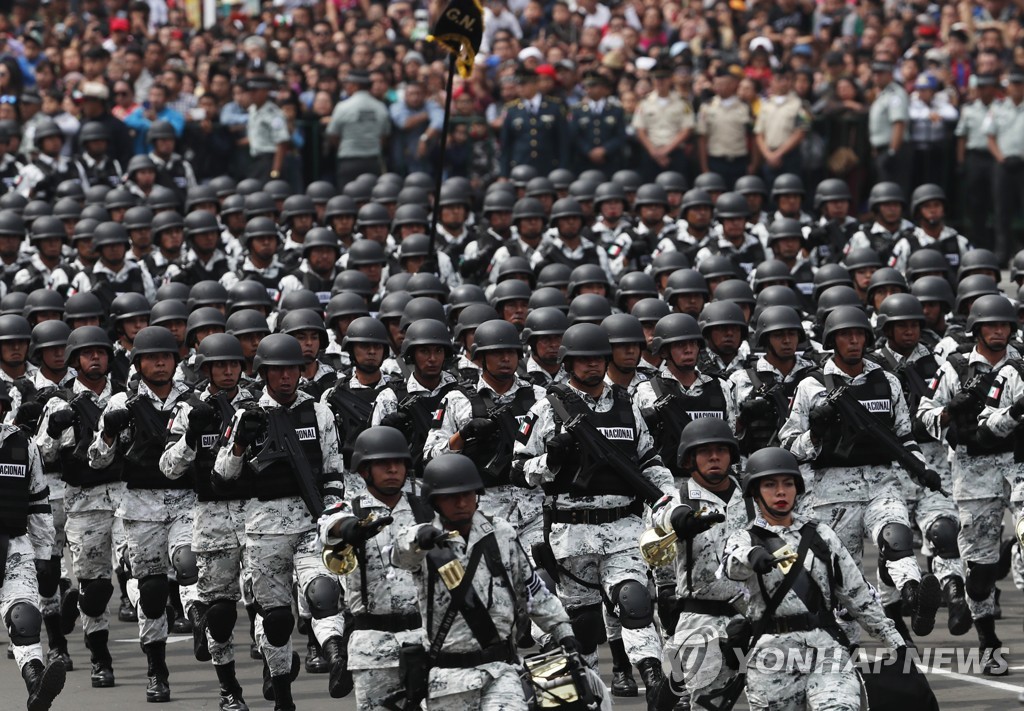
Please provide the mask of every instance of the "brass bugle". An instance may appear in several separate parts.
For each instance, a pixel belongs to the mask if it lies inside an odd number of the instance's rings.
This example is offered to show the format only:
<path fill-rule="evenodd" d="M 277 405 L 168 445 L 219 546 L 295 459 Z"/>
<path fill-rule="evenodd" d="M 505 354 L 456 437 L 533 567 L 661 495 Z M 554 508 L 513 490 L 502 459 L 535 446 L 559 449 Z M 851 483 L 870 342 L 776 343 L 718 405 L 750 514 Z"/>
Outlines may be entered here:
<path fill-rule="evenodd" d="M 663 567 L 671 564 L 675 557 L 675 544 L 678 536 L 674 530 L 664 534 L 659 533 L 656 528 L 651 528 L 644 531 L 639 540 L 640 550 L 643 560 L 651 567 Z"/>
<path fill-rule="evenodd" d="M 324 566 L 331 572 L 336 575 L 347 575 L 355 571 L 358 566 L 358 559 L 352 546 L 348 544 L 340 544 L 333 546 L 324 546 L 321 558 Z"/>

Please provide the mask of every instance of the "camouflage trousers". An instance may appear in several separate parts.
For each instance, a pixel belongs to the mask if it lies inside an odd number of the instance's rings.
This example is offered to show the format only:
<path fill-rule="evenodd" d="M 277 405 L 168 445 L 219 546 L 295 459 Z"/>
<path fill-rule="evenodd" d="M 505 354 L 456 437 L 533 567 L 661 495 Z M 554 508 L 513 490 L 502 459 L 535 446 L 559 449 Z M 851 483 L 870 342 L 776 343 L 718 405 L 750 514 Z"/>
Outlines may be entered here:
<path fill-rule="evenodd" d="M 841 648 L 831 636 L 820 630 L 763 636 L 747 664 L 746 693 L 750 709 L 754 711 L 796 711 L 806 709 L 827 709 L 831 711 L 859 711 L 861 690 L 859 679 L 854 668 L 848 664 L 849 654 L 845 648 Z"/>
<path fill-rule="evenodd" d="M 636 581 L 647 587 L 647 568 L 641 557 L 637 546 L 622 551 L 601 555 L 572 556 L 558 561 L 559 565 L 564 568 L 573 576 L 594 586 L 581 585 L 563 572 L 557 585 L 557 594 L 568 612 L 586 606 L 602 604 L 605 599 L 612 599 L 612 591 L 619 584 L 629 580 Z M 661 644 L 659 635 L 653 623 L 639 629 L 621 628 L 621 635 L 629 661 L 634 664 L 647 657 L 661 658 Z M 611 627 L 614 634 L 614 625 L 606 625 Z"/>
<path fill-rule="evenodd" d="M 426 706 L 427 710 L 460 711 L 528 711 L 518 669 L 508 664 L 490 663 L 481 667 L 462 669 L 435 668 L 430 670 Z"/>
<path fill-rule="evenodd" d="M 664 663 L 667 678 L 677 696 L 682 696 L 684 690 L 689 693 L 691 699 L 696 699 L 698 695 L 708 695 L 723 688 L 737 673 L 722 662 L 720 643 L 726 639 L 726 626 L 731 618 L 684 612 L 680 616 L 675 633 L 671 635 L 665 646 Z"/>
<path fill-rule="evenodd" d="M 139 618 L 140 642 L 144 644 L 167 640 L 168 627 L 166 614 L 154 619 L 147 618 L 139 604 L 137 581 L 152 575 L 168 575 L 173 569 L 171 562 L 176 551 L 191 544 L 192 530 L 192 508 L 178 512 L 168 512 L 168 519 L 164 521 L 144 521 L 125 519 L 124 524 L 127 542 L 128 560 L 131 567 L 133 580 L 128 587 L 130 601 L 136 606 Z M 180 594 L 183 605 L 190 606 L 195 599 L 197 585 L 180 586 Z"/>
<path fill-rule="evenodd" d="M 300 598 L 313 578 L 327 573 L 320 558 L 320 546 L 316 529 L 311 529 L 302 533 L 294 534 L 246 534 L 245 548 L 246 566 L 252 577 L 253 593 L 256 604 L 264 610 L 280 607 L 291 608 L 293 579 L 297 581 Z M 284 647 L 274 647 L 267 642 L 262 625 L 262 620 L 258 618 L 256 626 L 256 640 L 262 650 L 273 675 L 280 675 L 290 672 L 292 647 L 290 638 Z M 339 615 L 323 620 L 313 620 L 313 628 L 319 641 L 343 633 L 342 623 Z"/>
<path fill-rule="evenodd" d="M 355 688 L 356 711 L 382 711 L 388 708 L 382 702 L 389 696 L 403 687 L 398 667 L 357 670 L 352 671 Z"/>
<path fill-rule="evenodd" d="M 0 588 L 0 618 L 6 621 L 8 613 L 15 604 L 24 603 L 36 607 L 39 597 L 34 552 L 28 535 L 10 538 L 3 584 Z M 16 663 L 22 669 L 30 660 L 43 660 L 41 644 L 37 640 L 34 644 L 24 645 L 11 645 Z"/>
<path fill-rule="evenodd" d="M 67 518 L 64 499 L 63 497 L 48 500 L 51 508 L 55 533 L 54 543 L 51 550 L 51 557 L 58 559 L 62 568 L 62 577 L 66 577 L 64 573 L 63 554 L 67 541 L 65 531 Z M 57 591 L 54 595 L 46 597 L 40 596 L 39 605 L 40 610 L 44 617 L 55 615 L 59 614 L 61 595 L 59 586 Z"/>
<path fill-rule="evenodd" d="M 317 640 L 321 645 L 332 637 L 344 635 L 344 612 L 340 611 L 335 615 L 326 618 L 318 619 L 313 618 L 307 598 L 302 592 L 304 588 L 300 586 L 296 598 L 296 606 L 300 620 L 308 621 Z M 320 572 L 325 575 L 330 575 L 326 569 Z"/>
<path fill-rule="evenodd" d="M 196 552 L 199 572 L 199 578 L 196 588 L 196 600 L 208 605 L 216 600 L 225 600 L 236 602 L 242 598 L 241 576 L 244 559 L 244 549 L 240 547 L 219 550 Z M 233 634 L 226 642 L 216 642 L 207 630 L 207 638 L 213 664 L 218 665 L 228 664 L 234 660 Z"/>
<path fill-rule="evenodd" d="M 1004 498 L 1002 498 L 957 501 L 960 527 L 958 535 L 958 545 L 964 565 L 974 564 L 996 564 L 999 559 L 1003 517 L 1008 504 Z M 967 602 L 974 619 L 994 615 L 995 609 L 994 589 L 985 600 L 976 600 L 967 595 Z"/>
<path fill-rule="evenodd" d="M 489 516 L 501 518 L 508 521 L 515 528 L 528 555 L 532 557 L 532 545 L 543 540 L 543 498 L 539 491 L 525 489 L 509 485 L 488 488 L 480 498 L 480 510 Z"/>
<path fill-rule="evenodd" d="M 66 528 L 68 546 L 71 552 L 73 572 L 77 580 L 111 579 L 113 574 L 113 557 L 118 537 L 118 529 L 124 530 L 121 526 L 115 526 L 116 519 L 112 511 L 86 511 L 68 514 Z M 110 628 L 108 619 L 105 613 L 97 618 L 82 614 L 83 628 L 86 634 Z"/>

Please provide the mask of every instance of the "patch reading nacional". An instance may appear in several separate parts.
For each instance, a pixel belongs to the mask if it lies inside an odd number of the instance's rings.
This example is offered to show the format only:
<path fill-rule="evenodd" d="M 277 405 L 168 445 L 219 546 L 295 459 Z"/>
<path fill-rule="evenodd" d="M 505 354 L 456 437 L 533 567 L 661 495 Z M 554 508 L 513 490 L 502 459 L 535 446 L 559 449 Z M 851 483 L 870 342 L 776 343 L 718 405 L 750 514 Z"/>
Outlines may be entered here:
<path fill-rule="evenodd" d="M 608 440 L 623 440 L 630 441 L 634 439 L 634 429 L 627 427 L 596 427 Z"/>
<path fill-rule="evenodd" d="M 693 420 L 712 418 L 724 419 L 725 415 L 724 411 L 687 411 L 688 416 Z"/>
<path fill-rule="evenodd" d="M 871 400 L 859 400 L 860 404 L 869 412 L 874 413 L 889 413 L 892 409 L 892 404 L 890 400 L 886 399 L 875 399 Z"/>
<path fill-rule="evenodd" d="M 0 477 L 15 478 L 24 478 L 26 474 L 26 465 L 14 464 L 0 464 Z"/>
<path fill-rule="evenodd" d="M 314 427 L 308 427 L 306 428 L 298 428 L 295 430 L 299 440 L 304 441 L 312 441 L 317 439 L 316 428 Z"/>

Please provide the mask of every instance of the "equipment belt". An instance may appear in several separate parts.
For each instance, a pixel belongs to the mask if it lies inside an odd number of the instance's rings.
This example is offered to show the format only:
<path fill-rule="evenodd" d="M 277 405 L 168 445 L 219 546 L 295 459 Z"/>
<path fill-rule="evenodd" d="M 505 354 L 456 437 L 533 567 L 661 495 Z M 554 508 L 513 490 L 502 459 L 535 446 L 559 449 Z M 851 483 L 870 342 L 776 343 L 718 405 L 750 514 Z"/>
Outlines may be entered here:
<path fill-rule="evenodd" d="M 423 626 L 420 614 L 414 612 L 401 614 L 382 614 L 376 615 L 367 613 L 354 615 L 354 630 L 362 631 L 369 630 L 385 632 L 396 632 L 414 630 Z"/>
<path fill-rule="evenodd" d="M 446 668 L 470 668 L 489 663 L 502 662 L 513 664 L 518 663 L 518 658 L 510 641 L 506 641 L 497 643 L 477 652 L 467 652 L 463 653 L 449 652 L 438 654 L 435 663 L 435 667 Z"/>
<path fill-rule="evenodd" d="M 824 628 L 820 616 L 816 614 L 805 613 L 801 614 L 775 618 L 768 622 L 765 632 L 767 634 L 777 634 L 807 631 Z"/>
<path fill-rule="evenodd" d="M 548 508 L 547 510 L 550 514 L 552 523 L 571 524 L 586 524 L 597 525 L 611 523 L 633 515 L 640 516 L 643 511 L 643 502 L 637 501 L 627 506 L 605 509 L 578 509 Z"/>
<path fill-rule="evenodd" d="M 729 601 L 693 599 L 694 598 L 683 598 L 676 601 L 676 612 L 698 614 L 713 616 L 724 616 L 731 617 L 738 613 L 736 609 Z"/>

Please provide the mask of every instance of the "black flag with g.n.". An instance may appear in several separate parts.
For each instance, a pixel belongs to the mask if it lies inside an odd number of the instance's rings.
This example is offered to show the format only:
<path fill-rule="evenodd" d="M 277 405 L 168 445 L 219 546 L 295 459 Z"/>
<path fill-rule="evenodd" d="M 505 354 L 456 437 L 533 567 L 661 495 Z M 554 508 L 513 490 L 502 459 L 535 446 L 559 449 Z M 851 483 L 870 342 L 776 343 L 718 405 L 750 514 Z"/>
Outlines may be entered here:
<path fill-rule="evenodd" d="M 455 56 L 459 74 L 467 78 L 472 72 L 476 54 L 479 50 L 482 40 L 484 23 L 482 6 L 479 0 L 451 0 L 438 19 L 432 33 L 428 39 L 438 43 Z"/>

